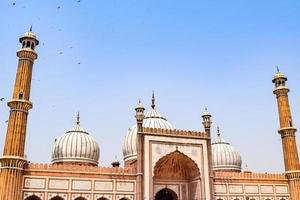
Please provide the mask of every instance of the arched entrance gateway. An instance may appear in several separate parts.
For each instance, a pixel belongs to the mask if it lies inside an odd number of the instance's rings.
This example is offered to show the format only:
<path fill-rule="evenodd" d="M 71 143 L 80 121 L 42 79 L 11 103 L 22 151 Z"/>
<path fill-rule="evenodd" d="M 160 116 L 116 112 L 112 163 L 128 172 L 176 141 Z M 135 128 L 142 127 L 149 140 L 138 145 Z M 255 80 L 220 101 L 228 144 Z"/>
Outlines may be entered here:
<path fill-rule="evenodd" d="M 155 200 L 178 200 L 178 198 L 175 192 L 167 188 L 160 190 L 155 196 Z"/>
<path fill-rule="evenodd" d="M 154 186 L 154 200 L 189 200 L 200 199 L 201 195 L 201 186 L 200 171 L 196 163 L 190 158 L 178 150 L 166 155 L 157 161 L 154 170 L 153 182 Z"/>

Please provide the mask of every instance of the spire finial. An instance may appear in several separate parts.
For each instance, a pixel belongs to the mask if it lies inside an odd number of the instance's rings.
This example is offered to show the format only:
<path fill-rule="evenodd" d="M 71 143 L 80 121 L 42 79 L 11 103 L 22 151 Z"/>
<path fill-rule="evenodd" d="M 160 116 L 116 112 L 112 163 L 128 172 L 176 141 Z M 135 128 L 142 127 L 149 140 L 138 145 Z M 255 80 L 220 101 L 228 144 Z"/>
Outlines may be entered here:
<path fill-rule="evenodd" d="M 278 66 L 276 66 L 277 70 L 277 73 L 281 72 L 280 71 Z"/>
<path fill-rule="evenodd" d="M 154 109 L 155 107 L 155 96 L 154 91 L 153 89 L 152 96 L 152 101 L 151 108 Z"/>
<path fill-rule="evenodd" d="M 77 115 L 77 119 L 76 124 L 79 125 L 80 125 L 80 112 L 78 112 Z"/>
<path fill-rule="evenodd" d="M 30 29 L 29 31 L 32 32 L 32 26 L 31 24 Z"/>
<path fill-rule="evenodd" d="M 218 124 L 217 129 L 217 135 L 220 136 L 220 129 Z"/>

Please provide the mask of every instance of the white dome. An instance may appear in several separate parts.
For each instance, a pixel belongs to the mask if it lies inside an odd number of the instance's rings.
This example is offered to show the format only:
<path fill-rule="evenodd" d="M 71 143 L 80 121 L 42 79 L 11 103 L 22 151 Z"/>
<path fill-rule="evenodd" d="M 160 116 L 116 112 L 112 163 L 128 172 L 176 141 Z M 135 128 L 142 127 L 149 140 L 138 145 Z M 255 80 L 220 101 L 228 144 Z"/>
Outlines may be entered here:
<path fill-rule="evenodd" d="M 65 162 L 98 165 L 99 155 L 100 152 L 98 143 L 85 131 L 81 127 L 78 120 L 75 127 L 68 131 L 62 136 L 55 140 L 52 151 L 52 163 L 61 163 Z"/>
<path fill-rule="evenodd" d="M 217 138 L 213 144 L 212 142 L 212 164 L 213 170 L 224 171 L 236 171 L 240 172 L 241 170 L 242 161 L 241 157 L 239 153 L 234 147 L 230 145 L 230 143 L 224 141 L 219 132 Z"/>
<path fill-rule="evenodd" d="M 136 144 L 137 134 L 137 126 L 136 124 L 129 128 L 123 144 L 123 149 L 124 161 L 132 160 L 137 158 L 137 148 Z M 162 129 L 175 129 L 175 127 L 169 122 L 168 122 L 166 118 L 162 117 L 159 112 L 155 110 L 155 106 L 153 105 L 148 113 L 146 113 L 145 118 L 143 121 L 143 127 L 157 128 Z"/>

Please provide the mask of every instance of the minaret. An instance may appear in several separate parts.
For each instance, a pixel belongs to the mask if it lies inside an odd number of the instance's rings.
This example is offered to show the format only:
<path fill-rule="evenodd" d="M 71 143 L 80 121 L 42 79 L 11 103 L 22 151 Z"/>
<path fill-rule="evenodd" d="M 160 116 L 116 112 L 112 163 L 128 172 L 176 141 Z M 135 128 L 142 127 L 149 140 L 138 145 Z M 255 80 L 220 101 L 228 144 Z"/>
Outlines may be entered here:
<path fill-rule="evenodd" d="M 27 162 L 24 157 L 24 152 L 26 133 L 28 111 L 32 108 L 32 104 L 29 100 L 30 96 L 33 62 L 37 58 L 37 54 L 35 51 L 35 46 L 39 43 L 30 26 L 30 30 L 23 35 L 19 40 L 22 48 L 17 51 L 17 55 L 19 59 L 18 66 L 12 98 L 8 103 L 10 110 L 8 125 L 4 147 L 3 155 L 0 159 L 0 164 L 1 168 L 0 175 L 0 200 L 22 200 L 22 178 L 24 166 Z"/>
<path fill-rule="evenodd" d="M 208 111 L 206 107 L 205 110 L 202 116 L 203 121 L 202 123 L 204 127 L 205 131 L 207 134 L 209 139 L 207 141 L 208 160 L 209 174 L 210 180 L 209 178 L 210 186 L 210 195 L 213 200 L 214 198 L 214 188 L 213 184 L 214 178 L 212 166 L 212 156 L 211 139 L 211 126 L 212 122 L 211 119 L 211 115 Z"/>
<path fill-rule="evenodd" d="M 136 183 L 137 185 L 136 200 L 144 200 L 144 180 L 143 176 L 144 166 L 144 161 L 143 157 L 144 149 L 144 145 L 143 126 L 143 121 L 145 117 L 144 113 L 145 109 L 141 103 L 141 101 L 139 101 L 139 102 L 135 109 L 136 113 L 135 118 L 136 116 L 137 126 L 137 179 Z"/>
<path fill-rule="evenodd" d="M 286 83 L 287 79 L 284 74 L 280 72 L 277 67 L 277 72 L 273 79 L 273 83 L 275 84 L 275 88 L 273 92 L 276 95 L 277 99 L 279 115 L 280 128 L 277 133 L 281 134 L 284 159 L 286 177 L 287 177 L 289 181 L 290 197 L 291 200 L 300 200 L 300 168 L 296 142 L 295 138 L 295 134 L 297 130 L 293 125 L 293 122 L 289 103 L 288 96 L 289 89 L 286 87 Z"/>

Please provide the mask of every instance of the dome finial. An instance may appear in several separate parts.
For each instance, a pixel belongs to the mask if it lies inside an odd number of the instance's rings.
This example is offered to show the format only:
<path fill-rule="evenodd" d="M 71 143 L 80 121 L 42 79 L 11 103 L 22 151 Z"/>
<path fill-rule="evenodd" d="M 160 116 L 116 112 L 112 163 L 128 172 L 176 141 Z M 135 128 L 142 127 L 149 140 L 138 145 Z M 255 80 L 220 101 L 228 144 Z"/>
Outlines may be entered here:
<path fill-rule="evenodd" d="M 30 29 L 29 31 L 32 32 L 32 26 L 31 24 Z"/>
<path fill-rule="evenodd" d="M 154 89 L 152 92 L 152 101 L 151 108 L 154 109 L 155 107 L 155 98 Z"/>
<path fill-rule="evenodd" d="M 220 129 L 218 124 L 217 129 L 217 135 L 219 138 L 220 134 Z"/>
<path fill-rule="evenodd" d="M 280 71 L 278 66 L 276 66 L 277 70 L 277 73 L 281 72 Z"/>
<path fill-rule="evenodd" d="M 78 111 L 77 115 L 77 119 L 76 124 L 79 125 L 80 125 L 80 112 Z"/>

